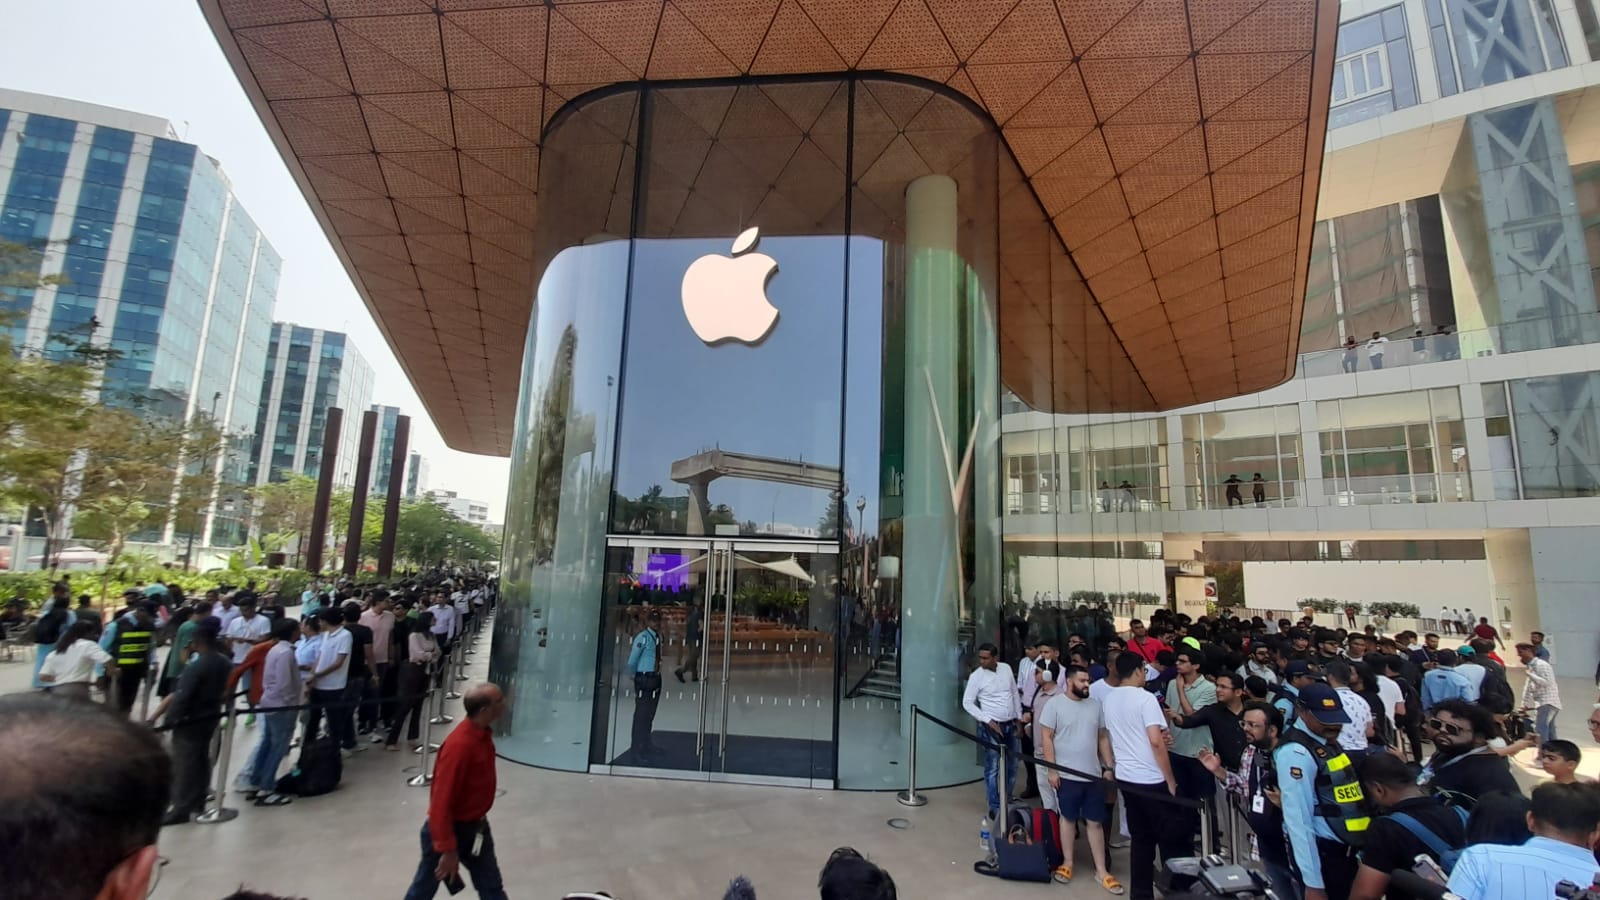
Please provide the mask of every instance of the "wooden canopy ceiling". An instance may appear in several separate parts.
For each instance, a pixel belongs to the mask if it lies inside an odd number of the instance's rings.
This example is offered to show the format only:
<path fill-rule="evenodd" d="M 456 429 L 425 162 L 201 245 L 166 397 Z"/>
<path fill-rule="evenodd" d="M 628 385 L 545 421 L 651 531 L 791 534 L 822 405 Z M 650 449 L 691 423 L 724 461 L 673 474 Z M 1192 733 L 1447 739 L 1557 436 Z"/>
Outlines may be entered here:
<path fill-rule="evenodd" d="M 596 88 L 623 82 L 859 71 L 899 72 L 945 85 L 971 98 L 992 117 L 1157 408 L 1171 408 L 1270 387 L 1293 373 L 1322 154 L 1338 0 L 199 0 L 218 40 L 447 443 L 463 451 L 505 455 L 511 450 L 523 344 L 534 291 L 533 254 L 541 128 L 566 102 Z M 1034 396 L 1014 385 L 1035 407 L 1062 410 L 1054 395 Z M 1004 347 L 1038 341 L 1036 335 L 1002 336 Z"/>

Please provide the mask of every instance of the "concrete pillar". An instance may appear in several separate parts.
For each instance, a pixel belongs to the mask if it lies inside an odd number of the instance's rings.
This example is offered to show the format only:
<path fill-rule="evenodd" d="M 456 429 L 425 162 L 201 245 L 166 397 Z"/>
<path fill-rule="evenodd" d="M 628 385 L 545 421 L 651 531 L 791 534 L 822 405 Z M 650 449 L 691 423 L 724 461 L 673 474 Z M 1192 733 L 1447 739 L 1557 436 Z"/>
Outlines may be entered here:
<path fill-rule="evenodd" d="M 305 570 L 319 574 L 322 570 L 332 486 L 342 423 L 342 408 L 330 407 L 326 413 L 324 436 L 318 479 L 318 485 L 312 514 L 311 529 L 306 556 Z"/>
<path fill-rule="evenodd" d="M 1552 663 L 1559 676 L 1590 678 L 1596 670 L 1598 642 L 1600 637 L 1600 571 L 1600 557 L 1593 551 L 1600 536 L 1600 526 L 1580 527 L 1541 527 L 1528 529 L 1532 579 L 1537 599 L 1538 620 L 1552 646 Z M 1566 704 L 1583 703 L 1587 697 L 1563 698 Z M 1526 639 L 1526 631 L 1517 633 L 1517 639 Z"/>
<path fill-rule="evenodd" d="M 409 443 L 409 432 L 410 416 L 398 415 L 396 420 L 386 496 L 385 509 L 377 569 L 379 576 L 386 577 L 392 574 L 399 512 L 405 483 Z"/>
<path fill-rule="evenodd" d="M 902 716 L 909 720 L 912 704 L 952 723 L 960 720 L 959 652 L 957 642 L 960 583 L 960 527 L 952 504 L 951 474 L 959 462 L 963 438 L 958 434 L 960 303 L 964 269 L 957 252 L 957 184 L 947 176 L 929 175 L 912 182 L 906 192 L 905 380 L 902 408 L 905 446 L 902 565 Z M 954 738 L 933 737 L 934 741 L 947 743 Z"/>
<path fill-rule="evenodd" d="M 357 462 L 345 551 L 343 569 L 345 576 L 354 577 L 357 573 L 361 557 L 361 544 L 367 498 L 369 492 L 373 450 L 377 431 L 377 413 L 371 409 L 363 413 L 362 423 L 357 454 Z"/>

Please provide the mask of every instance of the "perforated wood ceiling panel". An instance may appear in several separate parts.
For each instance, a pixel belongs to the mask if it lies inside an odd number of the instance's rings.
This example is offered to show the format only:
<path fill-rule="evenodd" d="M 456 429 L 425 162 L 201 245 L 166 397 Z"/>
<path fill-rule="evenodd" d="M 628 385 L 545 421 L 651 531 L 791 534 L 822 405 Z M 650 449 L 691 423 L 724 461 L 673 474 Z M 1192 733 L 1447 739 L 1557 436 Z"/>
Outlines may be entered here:
<path fill-rule="evenodd" d="M 1337 0 L 444 0 L 199 0 L 220 42 L 447 442 L 461 450 L 505 455 L 511 447 L 522 347 L 533 291 L 532 253 L 541 128 L 567 100 L 618 82 L 857 70 L 898 72 L 946 84 L 991 114 L 1159 409 L 1264 389 L 1292 374 L 1321 158 L 1337 11 Z M 1037 408 L 1072 411 L 1063 394 L 1016 383 L 1011 387 Z M 1031 343 L 1002 334 L 1003 348 Z"/>

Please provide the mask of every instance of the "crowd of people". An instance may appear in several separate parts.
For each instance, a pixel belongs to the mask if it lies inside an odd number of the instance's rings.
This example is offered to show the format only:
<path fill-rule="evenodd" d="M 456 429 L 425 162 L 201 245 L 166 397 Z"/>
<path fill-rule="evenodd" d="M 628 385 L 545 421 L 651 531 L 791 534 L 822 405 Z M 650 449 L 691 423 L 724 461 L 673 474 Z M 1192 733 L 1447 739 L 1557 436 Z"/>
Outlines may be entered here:
<path fill-rule="evenodd" d="M 481 573 L 437 570 L 385 584 L 360 585 L 348 580 L 312 582 L 298 597 L 284 597 L 274 583 L 259 592 L 254 581 L 238 587 L 222 586 L 190 598 L 176 585 L 156 583 L 128 588 L 118 609 L 107 617 L 83 597 L 74 608 L 65 583 L 57 583 L 28 627 L 36 652 L 34 685 L 40 692 L 89 704 L 99 702 L 123 717 L 139 719 L 163 732 L 173 765 L 173 785 L 163 824 L 184 824 L 205 810 L 227 708 L 234 706 L 245 728 L 260 734 L 238 771 L 232 786 L 259 807 L 291 804 L 294 794 L 279 789 L 279 773 L 292 748 L 326 736 L 346 760 L 374 743 L 398 752 L 402 730 L 414 750 L 430 679 L 442 680 L 453 643 L 475 627 L 495 601 L 497 581 Z"/>
<path fill-rule="evenodd" d="M 1084 832 L 1099 887 L 1140 900 L 1153 898 L 1160 861 L 1194 856 L 1219 838 L 1224 815 L 1248 826 L 1249 853 L 1278 898 L 1373 900 L 1409 896 L 1396 870 L 1430 879 L 1469 900 L 1552 896 L 1557 881 L 1588 887 L 1600 868 L 1600 786 L 1578 779 L 1579 746 L 1555 732 L 1561 698 L 1542 633 L 1513 646 L 1527 673 L 1520 696 L 1509 686 L 1498 635 L 1474 634 L 1457 646 L 1443 646 L 1440 634 L 1405 631 L 1392 636 L 1315 627 L 1311 621 L 1174 616 L 1163 609 L 1147 623 L 1134 619 L 1129 632 L 1093 642 L 1076 633 L 1030 640 L 1011 658 L 992 643 L 981 646 L 962 701 L 985 744 L 986 826 L 999 815 L 1002 791 L 1057 812 L 1064 859 L 1052 874 L 1056 882 L 1074 881 L 1073 843 Z M 1549 778 L 1527 796 L 1512 772 L 1509 757 L 1537 746 L 1535 766 Z M 1119 832 L 1131 845 L 1127 888 L 1108 866 L 1106 849 Z M 1600 743 L 1599 704 L 1587 723 L 1593 740 Z M 1030 758 L 1035 762 L 1018 782 L 1015 765 Z"/>

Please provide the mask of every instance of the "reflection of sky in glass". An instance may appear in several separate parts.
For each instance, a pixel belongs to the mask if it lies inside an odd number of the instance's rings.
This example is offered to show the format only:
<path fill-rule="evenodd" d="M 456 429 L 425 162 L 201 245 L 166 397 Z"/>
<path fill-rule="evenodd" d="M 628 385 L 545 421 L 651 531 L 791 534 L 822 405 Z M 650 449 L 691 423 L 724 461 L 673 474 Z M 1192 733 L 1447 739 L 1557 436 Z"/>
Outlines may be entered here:
<path fill-rule="evenodd" d="M 688 486 L 670 481 L 672 462 L 712 449 L 839 467 L 840 462 L 841 360 L 843 337 L 844 238 L 838 237 L 767 237 L 758 248 L 775 259 L 780 267 L 768 285 L 768 296 L 781 315 L 765 340 L 755 347 L 733 342 L 708 347 L 696 337 L 684 317 L 679 288 L 685 268 L 701 255 L 728 253 L 728 240 L 651 239 L 637 240 L 629 318 L 616 490 L 633 499 L 659 484 L 665 497 L 688 497 Z M 709 484 L 710 505 L 727 504 L 739 522 L 754 521 L 762 533 L 814 534 L 828 503 L 827 490 L 723 476 Z M 881 278 L 875 273 L 859 288 L 880 294 Z M 682 513 L 674 529 L 668 521 L 660 530 L 684 530 Z M 875 403 L 874 416 L 862 426 L 877 432 Z M 851 388 L 875 391 L 875 385 L 861 384 Z"/>

